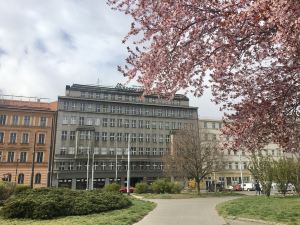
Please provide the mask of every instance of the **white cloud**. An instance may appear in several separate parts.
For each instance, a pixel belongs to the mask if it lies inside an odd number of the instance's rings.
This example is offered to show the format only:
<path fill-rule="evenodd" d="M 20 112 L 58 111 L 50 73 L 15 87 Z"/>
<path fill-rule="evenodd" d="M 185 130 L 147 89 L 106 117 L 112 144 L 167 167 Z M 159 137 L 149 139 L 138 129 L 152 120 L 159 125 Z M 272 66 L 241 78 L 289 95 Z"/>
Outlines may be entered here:
<path fill-rule="evenodd" d="M 123 63 L 127 54 L 126 47 L 120 42 L 130 28 L 130 18 L 116 11 L 110 9 L 103 0 L 89 0 L 85 1 L 73 0 L 58 0 L 44 1 L 26 0 L 22 1 L 12 0 L 8 1 L 0 1 L 0 89 L 6 94 L 46 97 L 56 100 L 57 95 L 64 95 L 65 85 L 74 83 L 91 84 L 96 83 L 98 78 L 105 86 L 127 81 L 117 70 L 117 66 Z M 217 117 L 221 115 L 209 100 L 210 95 L 206 95 L 199 99 L 191 98 L 192 105 L 199 107 L 200 116 Z"/>

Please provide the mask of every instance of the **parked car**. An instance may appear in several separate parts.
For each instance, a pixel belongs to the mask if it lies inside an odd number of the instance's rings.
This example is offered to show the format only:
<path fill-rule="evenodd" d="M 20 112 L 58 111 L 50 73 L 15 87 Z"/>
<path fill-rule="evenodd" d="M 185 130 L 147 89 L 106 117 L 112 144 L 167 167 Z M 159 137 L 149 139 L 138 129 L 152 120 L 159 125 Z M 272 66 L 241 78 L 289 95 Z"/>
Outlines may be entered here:
<path fill-rule="evenodd" d="M 227 188 L 227 190 L 232 191 L 242 191 L 242 189 L 241 184 L 231 184 L 233 185 L 229 185 Z"/>
<path fill-rule="evenodd" d="M 250 191 L 254 191 L 255 189 L 255 184 L 253 183 L 243 183 L 243 190 Z"/>
<path fill-rule="evenodd" d="M 123 193 L 127 193 L 127 187 L 121 187 L 119 190 L 119 192 Z M 129 190 L 130 193 L 133 193 L 135 189 L 132 187 L 130 187 Z"/>

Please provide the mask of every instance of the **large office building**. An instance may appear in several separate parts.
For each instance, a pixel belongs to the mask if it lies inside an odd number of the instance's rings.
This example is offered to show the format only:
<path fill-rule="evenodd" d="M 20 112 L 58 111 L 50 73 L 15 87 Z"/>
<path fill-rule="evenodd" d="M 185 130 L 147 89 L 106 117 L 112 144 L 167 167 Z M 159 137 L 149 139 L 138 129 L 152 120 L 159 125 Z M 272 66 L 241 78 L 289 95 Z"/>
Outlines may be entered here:
<path fill-rule="evenodd" d="M 226 187 L 235 184 L 241 184 L 243 179 L 243 183 L 251 182 L 255 182 L 254 178 L 248 169 L 251 159 L 251 153 L 244 151 L 236 151 L 221 149 L 223 153 L 224 167 L 221 171 L 211 174 L 205 178 L 201 188 L 207 188 L 208 184 L 221 183 Z M 222 120 L 212 119 L 199 119 L 199 126 L 200 132 L 204 133 L 204 139 L 215 142 L 226 142 L 230 140 L 221 134 L 221 129 L 223 126 Z M 261 149 L 262 155 L 268 155 L 275 159 L 282 157 L 284 153 L 277 144 L 269 144 Z"/>
<path fill-rule="evenodd" d="M 50 103 L 46 102 L 42 102 L 38 99 L 29 98 L 25 101 L 20 99 L 20 97 L 10 96 L 0 96 L 0 176 L 2 180 L 13 182 L 18 184 L 31 185 L 34 187 L 43 187 L 50 186 L 50 170 L 52 162 L 52 155 L 55 121 L 57 102 Z"/>
<path fill-rule="evenodd" d="M 171 131 L 177 129 L 197 128 L 198 124 L 197 108 L 189 106 L 189 99 L 183 95 L 176 95 L 171 101 L 154 95 L 143 96 L 143 90 L 136 88 L 128 88 L 119 84 L 115 87 L 94 86 L 73 84 L 72 86 L 66 85 L 66 95 L 58 97 L 58 113 L 55 149 L 55 157 L 53 171 L 53 186 L 68 187 L 75 189 L 82 189 L 102 186 L 117 179 L 123 186 L 126 182 L 128 143 L 130 147 L 130 162 L 131 178 L 130 182 L 132 185 L 141 180 L 151 181 L 163 175 L 163 166 L 162 157 L 169 151 Z"/>

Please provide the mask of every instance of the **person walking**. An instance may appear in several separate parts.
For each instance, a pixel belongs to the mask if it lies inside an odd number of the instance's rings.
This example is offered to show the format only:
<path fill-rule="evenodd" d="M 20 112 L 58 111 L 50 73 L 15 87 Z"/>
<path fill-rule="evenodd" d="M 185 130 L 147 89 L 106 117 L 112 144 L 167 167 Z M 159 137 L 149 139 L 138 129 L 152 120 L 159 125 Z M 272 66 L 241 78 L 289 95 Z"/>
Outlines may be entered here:
<path fill-rule="evenodd" d="M 255 186 L 256 194 L 256 195 L 260 195 L 261 194 L 261 190 L 259 182 L 256 182 Z"/>

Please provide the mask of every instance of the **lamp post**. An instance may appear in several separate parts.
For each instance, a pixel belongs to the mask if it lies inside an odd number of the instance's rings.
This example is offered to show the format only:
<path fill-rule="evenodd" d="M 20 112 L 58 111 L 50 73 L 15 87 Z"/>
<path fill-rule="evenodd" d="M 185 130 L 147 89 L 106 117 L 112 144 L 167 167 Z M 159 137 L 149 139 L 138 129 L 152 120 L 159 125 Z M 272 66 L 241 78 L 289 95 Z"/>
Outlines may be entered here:
<path fill-rule="evenodd" d="M 127 173 L 127 194 L 130 195 L 130 135 L 129 133 L 128 140 L 128 158 Z"/>
<path fill-rule="evenodd" d="M 18 169 L 19 163 L 19 159 L 17 159 L 16 169 L 15 176 L 15 183 L 17 183 L 17 179 Z"/>
<path fill-rule="evenodd" d="M 33 188 L 34 171 L 35 167 L 35 161 L 36 145 L 36 133 L 35 131 L 34 141 L 33 150 L 32 165 L 31 178 L 30 187 Z"/>
<path fill-rule="evenodd" d="M 242 163 L 241 158 L 241 152 L 239 152 L 239 156 L 240 166 L 240 172 L 241 180 L 241 184 L 242 188 L 241 186 L 242 190 L 243 190 L 243 183 L 244 185 L 243 178 Z"/>

